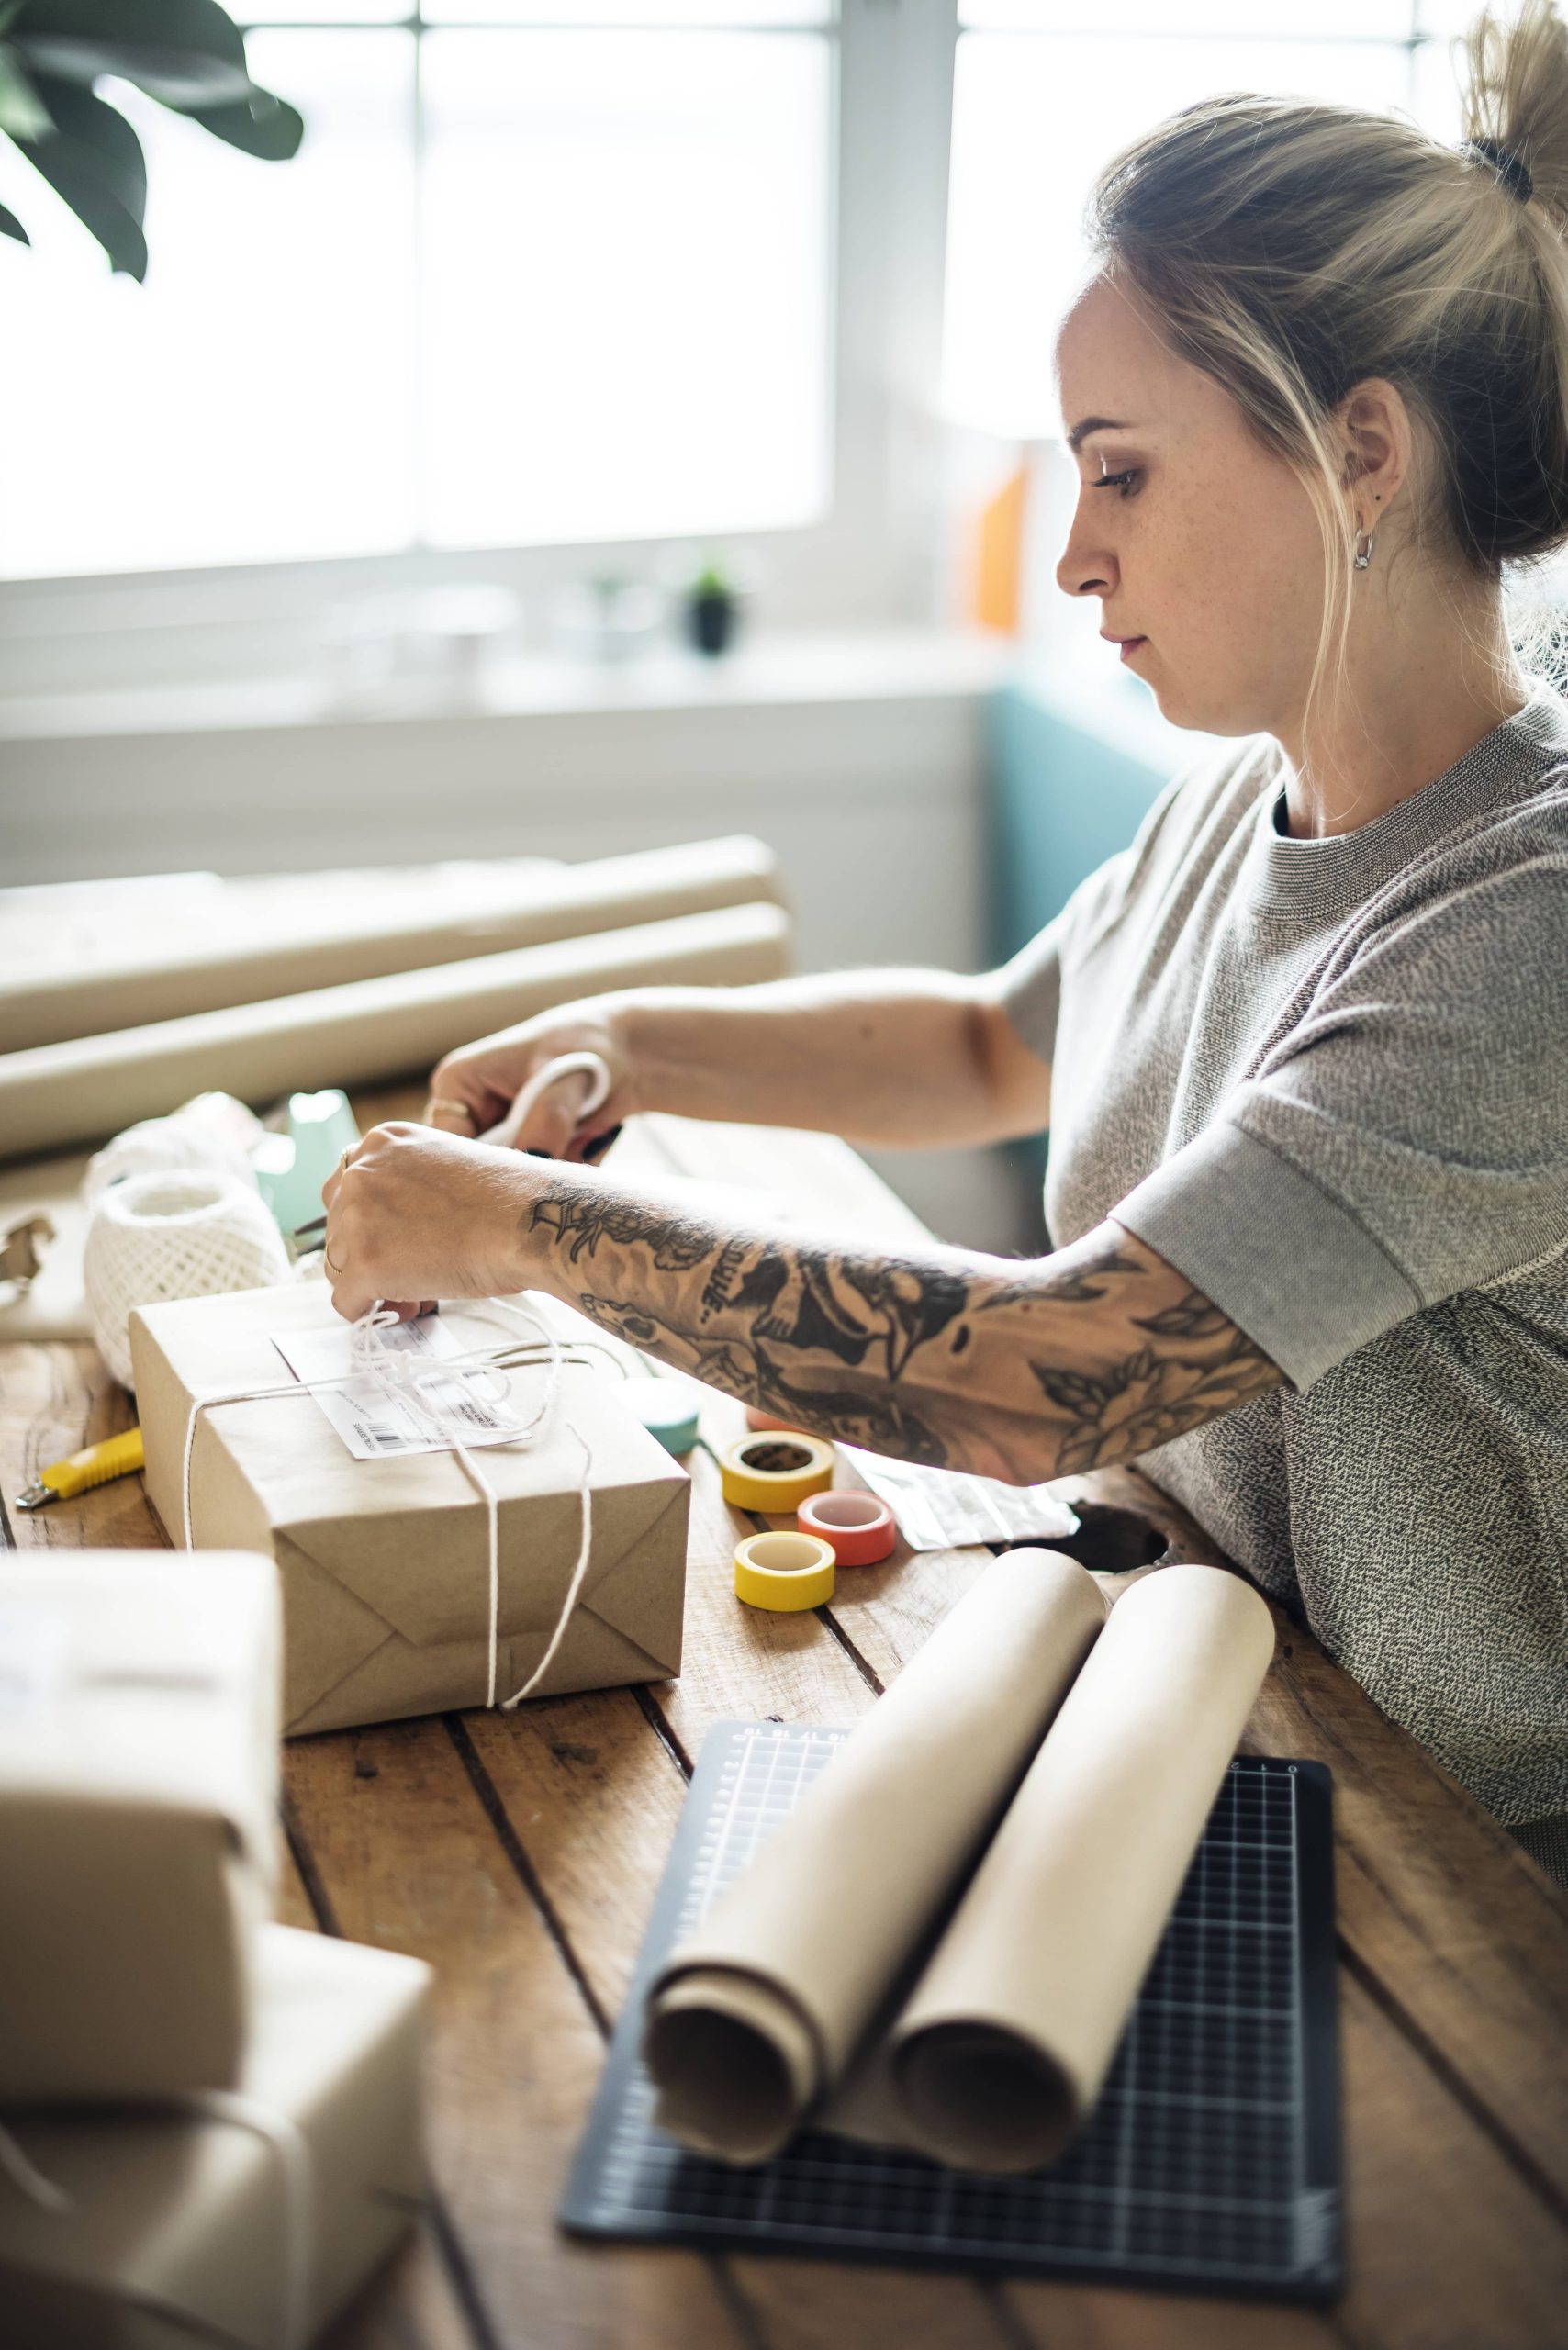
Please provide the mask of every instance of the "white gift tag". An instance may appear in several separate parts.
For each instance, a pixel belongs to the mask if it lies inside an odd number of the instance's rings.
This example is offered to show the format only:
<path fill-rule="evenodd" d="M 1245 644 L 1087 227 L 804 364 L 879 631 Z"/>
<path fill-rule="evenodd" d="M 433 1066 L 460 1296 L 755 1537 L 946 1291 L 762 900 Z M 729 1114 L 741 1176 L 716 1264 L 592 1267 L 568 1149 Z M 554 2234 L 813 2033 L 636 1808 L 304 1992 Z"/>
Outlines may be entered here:
<path fill-rule="evenodd" d="M 837 1448 L 868 1486 L 892 1508 L 906 1543 L 913 1550 L 940 1549 L 991 1542 L 1058 1539 L 1077 1532 L 1079 1522 L 1075 1513 L 1046 1486 L 1014 1487 L 991 1479 L 903 1462 L 843 1444 Z"/>
<path fill-rule="evenodd" d="M 385 1348 L 436 1373 L 420 1383 L 417 1400 L 405 1401 L 371 1378 L 353 1376 L 353 1327 L 274 1332 L 272 1341 L 290 1371 L 304 1382 L 343 1378 L 349 1385 L 318 1391 L 312 1398 L 355 1459 L 371 1460 L 450 1449 L 455 1442 L 475 1448 L 514 1440 L 525 1431 L 513 1414 L 505 1374 L 474 1370 L 440 1376 L 440 1361 L 465 1351 L 438 1316 L 425 1316 L 381 1330 L 378 1340 Z"/>

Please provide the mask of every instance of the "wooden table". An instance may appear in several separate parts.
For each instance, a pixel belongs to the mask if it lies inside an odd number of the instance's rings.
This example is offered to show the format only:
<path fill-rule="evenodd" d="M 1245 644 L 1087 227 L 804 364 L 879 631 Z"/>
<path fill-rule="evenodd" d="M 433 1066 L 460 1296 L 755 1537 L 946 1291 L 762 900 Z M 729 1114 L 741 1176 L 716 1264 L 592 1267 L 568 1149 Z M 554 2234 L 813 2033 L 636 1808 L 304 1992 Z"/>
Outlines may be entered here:
<path fill-rule="evenodd" d="M 685 1671 L 677 1682 L 302 1739 L 285 1749 L 286 1918 L 296 1925 L 418 1953 L 437 1969 L 427 2130 L 435 2197 L 428 2227 L 332 2332 L 332 2350 L 1545 2350 L 1568 2340 L 1568 1899 L 1283 1616 L 1276 1660 L 1249 1729 L 1251 1750 L 1326 1762 L 1334 1777 L 1350 2287 L 1331 2311 L 1031 2281 L 1001 2283 L 825 2263 L 572 2243 L 553 2221 L 696 1755 L 709 1724 L 726 1716 L 847 1724 L 862 1714 L 987 1561 L 985 1550 L 907 1555 L 846 1578 L 830 1609 L 774 1617 L 739 1608 L 730 1589 L 733 1544 L 753 1527 L 722 1502 L 711 1448 L 740 1428 L 739 1407 L 719 1403 L 695 1454 Z M 626 1177 L 671 1170 L 770 1190 L 808 1223 L 898 1240 L 920 1227 L 855 1156 L 830 1139 L 652 1119 L 627 1130 L 612 1162 Z M 52 1459 L 129 1423 L 131 1406 L 88 1348 L 15 1346 L 0 1350 L 0 1491 L 9 1497 Z M 1213 1548 L 1139 1478 L 1114 1472 L 1063 1487 L 1084 1513 L 1086 1561 L 1136 1570 L 1170 1542 L 1177 1556 L 1215 1559 Z M 7 1539 L 58 1547 L 160 1542 L 136 1479 L 10 1525 Z M 406 1098 L 382 1097 L 362 1117 L 408 1111 Z"/>

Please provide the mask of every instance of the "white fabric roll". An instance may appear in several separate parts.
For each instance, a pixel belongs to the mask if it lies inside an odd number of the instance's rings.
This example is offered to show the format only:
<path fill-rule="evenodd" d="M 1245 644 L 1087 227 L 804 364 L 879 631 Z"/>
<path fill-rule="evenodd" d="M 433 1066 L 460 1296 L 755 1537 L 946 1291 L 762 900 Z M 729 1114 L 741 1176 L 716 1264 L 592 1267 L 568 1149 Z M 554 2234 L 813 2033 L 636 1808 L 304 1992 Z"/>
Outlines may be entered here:
<path fill-rule="evenodd" d="M 84 1254 L 85 1292 L 95 1338 L 114 1377 L 129 1388 L 133 1383 L 128 1323 L 131 1308 L 156 1302 L 273 1286 L 290 1281 L 290 1260 L 281 1235 L 253 1186 L 224 1170 L 150 1170 L 112 1184 L 100 1194 L 89 1220 Z"/>

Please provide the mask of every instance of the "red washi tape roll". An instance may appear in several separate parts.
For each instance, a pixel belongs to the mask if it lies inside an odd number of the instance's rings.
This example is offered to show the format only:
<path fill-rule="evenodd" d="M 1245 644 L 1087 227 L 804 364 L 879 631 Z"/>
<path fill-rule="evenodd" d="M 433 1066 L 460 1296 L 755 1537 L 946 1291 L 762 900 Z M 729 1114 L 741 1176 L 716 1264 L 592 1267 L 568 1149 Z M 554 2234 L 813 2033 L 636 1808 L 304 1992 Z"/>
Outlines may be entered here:
<path fill-rule="evenodd" d="M 792 1429 L 796 1424 L 769 1415 L 756 1407 L 746 1406 L 745 1411 L 745 1422 L 749 1430 L 776 1432 Z"/>
<path fill-rule="evenodd" d="M 869 1565 L 890 1556 L 896 1543 L 895 1517 L 887 1505 L 868 1491 L 839 1490 L 812 1494 L 799 1505 L 796 1520 L 801 1530 L 828 1542 L 839 1566 Z"/>

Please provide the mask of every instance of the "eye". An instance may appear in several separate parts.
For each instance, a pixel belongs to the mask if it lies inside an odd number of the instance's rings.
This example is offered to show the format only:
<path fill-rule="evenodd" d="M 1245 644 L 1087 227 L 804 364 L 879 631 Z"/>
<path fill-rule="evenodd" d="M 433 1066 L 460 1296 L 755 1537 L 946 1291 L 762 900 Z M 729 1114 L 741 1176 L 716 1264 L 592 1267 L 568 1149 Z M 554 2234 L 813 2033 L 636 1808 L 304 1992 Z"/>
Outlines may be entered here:
<path fill-rule="evenodd" d="M 1139 468 L 1129 468 L 1120 472 L 1104 476 L 1098 481 L 1091 485 L 1092 488 L 1100 489 L 1118 486 L 1124 498 L 1130 494 L 1126 487 L 1139 479 Z"/>

